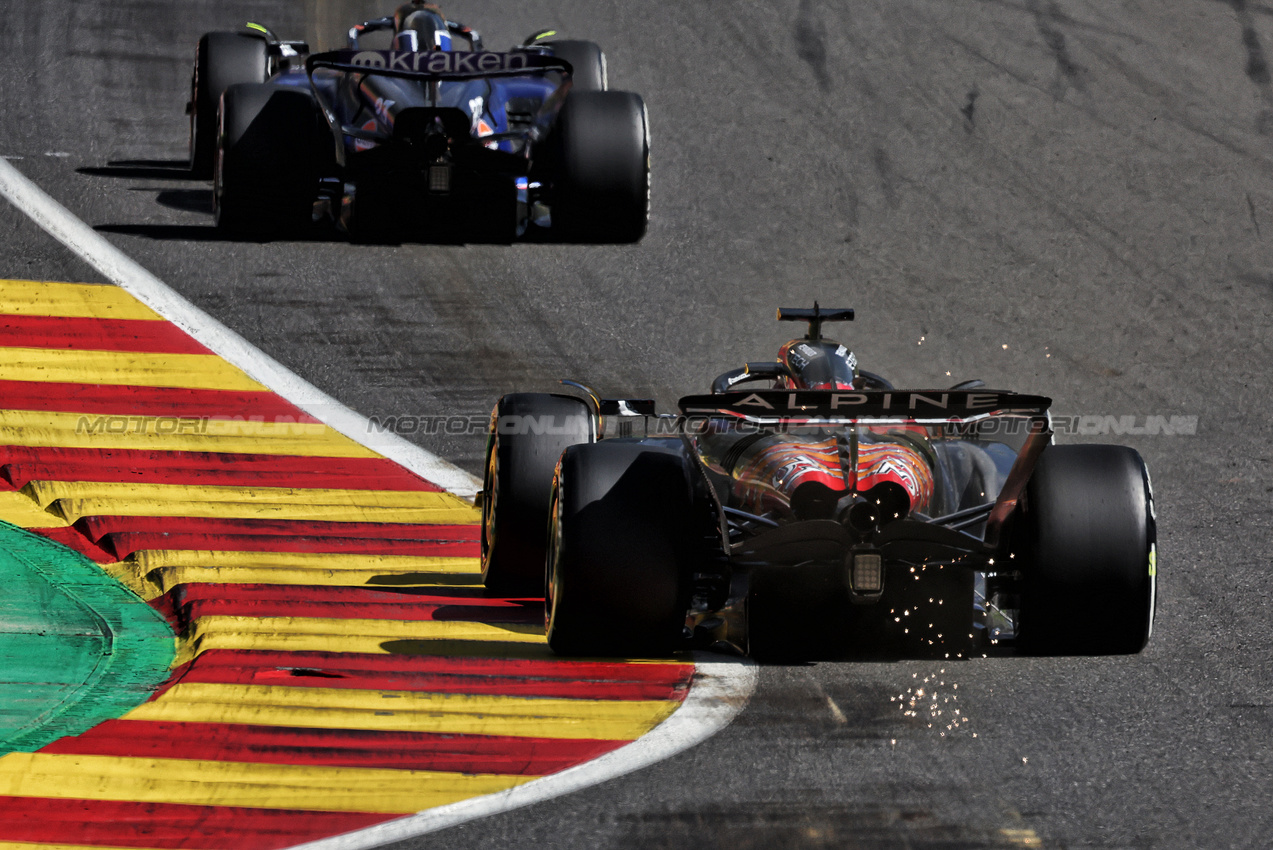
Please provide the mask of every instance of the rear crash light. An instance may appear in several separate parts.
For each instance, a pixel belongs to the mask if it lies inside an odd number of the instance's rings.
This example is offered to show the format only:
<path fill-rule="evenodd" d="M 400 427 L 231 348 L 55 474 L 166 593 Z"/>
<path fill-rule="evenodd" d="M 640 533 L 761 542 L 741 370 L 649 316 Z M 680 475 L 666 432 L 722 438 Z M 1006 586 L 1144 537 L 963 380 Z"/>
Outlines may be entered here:
<path fill-rule="evenodd" d="M 883 568 L 881 555 L 877 552 L 852 552 L 850 558 L 850 586 L 854 597 L 870 597 L 877 598 L 882 594 L 883 586 Z"/>
<path fill-rule="evenodd" d="M 433 193 L 449 193 L 451 185 L 451 169 L 449 165 L 442 164 L 429 166 L 429 191 Z"/>

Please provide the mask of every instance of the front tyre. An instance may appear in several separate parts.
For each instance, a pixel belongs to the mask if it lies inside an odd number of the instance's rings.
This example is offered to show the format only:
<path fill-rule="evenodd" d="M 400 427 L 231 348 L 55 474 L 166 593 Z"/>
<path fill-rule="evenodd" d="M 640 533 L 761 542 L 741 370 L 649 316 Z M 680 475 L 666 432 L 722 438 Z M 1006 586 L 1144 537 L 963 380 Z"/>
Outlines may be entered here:
<path fill-rule="evenodd" d="M 662 656 L 682 647 L 696 551 L 696 506 L 686 456 L 680 451 L 633 443 L 605 442 L 571 448 L 563 454 L 554 484 L 546 581 L 546 619 L 548 644 L 557 655 Z"/>
<path fill-rule="evenodd" d="M 650 151 L 647 113 L 642 97 L 632 92 L 586 91 L 571 94 L 562 108 L 554 133 L 552 226 L 565 240 L 626 243 L 638 242 L 646 232 L 649 214 Z"/>
<path fill-rule="evenodd" d="M 268 47 L 265 39 L 257 35 L 234 32 L 212 32 L 204 35 L 198 43 L 191 84 L 189 150 L 191 174 L 196 179 L 212 178 L 218 131 L 218 106 L 222 93 L 232 85 L 240 83 L 262 83 L 267 79 L 269 71 Z"/>
<path fill-rule="evenodd" d="M 1145 646 L 1151 634 L 1156 605 L 1156 524 L 1148 472 L 1139 454 L 1129 447 L 1097 445 L 1049 446 L 1040 457 L 1028 485 L 1017 538 L 1022 587 L 1018 629 L 1018 647 L 1032 654 L 1135 654 Z"/>
<path fill-rule="evenodd" d="M 572 66 L 571 85 L 571 93 L 605 91 L 608 87 L 607 68 L 604 53 L 595 42 L 581 40 L 560 40 L 545 43 L 552 49 L 553 55 L 566 61 Z"/>

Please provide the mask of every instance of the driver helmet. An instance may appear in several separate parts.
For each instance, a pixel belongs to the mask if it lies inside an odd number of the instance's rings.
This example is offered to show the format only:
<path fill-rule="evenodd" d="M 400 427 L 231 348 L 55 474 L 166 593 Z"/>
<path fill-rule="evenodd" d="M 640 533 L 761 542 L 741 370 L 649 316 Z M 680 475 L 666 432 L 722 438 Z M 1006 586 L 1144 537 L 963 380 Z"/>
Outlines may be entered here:
<path fill-rule="evenodd" d="M 423 3 L 416 1 L 399 6 L 394 13 L 394 49 L 401 50 L 424 51 L 437 50 L 448 51 L 452 49 L 451 36 L 447 26 L 445 17 L 440 8 L 433 4 Z"/>
<path fill-rule="evenodd" d="M 856 355 L 842 344 L 829 339 L 814 339 L 797 339 L 787 342 L 779 349 L 778 361 L 785 366 L 789 377 L 781 379 L 779 383 L 781 388 L 820 390 L 852 390 L 858 377 Z"/>

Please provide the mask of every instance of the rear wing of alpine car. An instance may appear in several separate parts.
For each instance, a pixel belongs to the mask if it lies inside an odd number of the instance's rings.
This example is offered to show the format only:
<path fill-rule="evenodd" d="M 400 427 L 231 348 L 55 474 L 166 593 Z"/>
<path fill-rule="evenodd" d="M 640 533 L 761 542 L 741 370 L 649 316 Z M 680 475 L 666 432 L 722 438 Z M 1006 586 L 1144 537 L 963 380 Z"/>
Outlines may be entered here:
<path fill-rule="evenodd" d="M 985 545 L 993 547 L 1004 524 L 1020 500 L 1037 459 L 1052 438 L 1049 398 L 987 389 L 968 390 L 882 390 L 860 391 L 784 390 L 737 391 L 684 397 L 679 401 L 681 431 L 693 445 L 698 435 L 718 433 L 722 427 L 734 432 L 810 433 L 810 429 L 847 428 L 854 432 L 885 431 L 891 428 L 912 429 L 936 441 L 994 442 L 1016 454 L 992 503 L 963 515 L 932 519 L 939 523 L 949 519 L 969 523 L 985 518 Z"/>
<path fill-rule="evenodd" d="M 994 414 L 1007 414 L 1046 417 L 1052 399 L 997 390 L 978 389 L 974 390 L 847 390 L 773 390 L 739 391 L 683 397 L 678 405 L 685 416 L 722 415 L 763 423 L 773 423 L 809 420 L 846 421 L 867 419 L 892 420 L 914 420 L 921 424 L 977 419 Z"/>

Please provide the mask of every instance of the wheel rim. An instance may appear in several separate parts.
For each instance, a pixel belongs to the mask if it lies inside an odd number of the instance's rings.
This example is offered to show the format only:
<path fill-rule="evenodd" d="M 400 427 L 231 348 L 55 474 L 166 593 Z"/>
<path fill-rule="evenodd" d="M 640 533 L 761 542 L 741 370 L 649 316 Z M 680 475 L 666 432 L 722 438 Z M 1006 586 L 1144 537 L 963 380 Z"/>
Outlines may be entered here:
<path fill-rule="evenodd" d="M 496 544 L 494 518 L 499 495 L 498 476 L 498 445 L 497 438 L 492 436 L 488 450 L 485 490 L 482 513 L 481 559 L 483 577 L 487 576 L 491 556 Z"/>
<path fill-rule="evenodd" d="M 560 513 L 559 508 L 560 488 L 555 481 L 550 507 L 549 534 L 545 576 L 545 629 L 547 634 L 551 636 L 557 600 L 559 599 L 557 562 L 560 545 Z"/>
<path fill-rule="evenodd" d="M 1142 465 L 1145 493 L 1147 504 L 1147 539 L 1148 605 L 1145 639 L 1146 645 L 1151 638 L 1156 615 L 1157 593 L 1157 570 L 1156 533 L 1157 517 L 1151 478 L 1147 466 Z"/>

